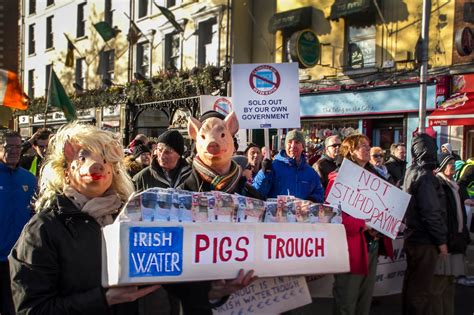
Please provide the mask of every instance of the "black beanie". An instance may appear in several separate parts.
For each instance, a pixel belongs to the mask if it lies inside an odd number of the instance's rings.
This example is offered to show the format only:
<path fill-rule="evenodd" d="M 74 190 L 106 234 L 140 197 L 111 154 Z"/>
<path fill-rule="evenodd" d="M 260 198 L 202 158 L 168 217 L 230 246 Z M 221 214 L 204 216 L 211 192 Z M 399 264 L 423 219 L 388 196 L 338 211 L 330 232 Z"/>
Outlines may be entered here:
<path fill-rule="evenodd" d="M 158 137 L 157 143 L 162 143 L 172 148 L 181 156 L 183 155 L 184 151 L 184 139 L 178 130 L 167 130 Z"/>
<path fill-rule="evenodd" d="M 450 161 L 452 160 L 456 160 L 456 158 L 452 155 L 448 153 L 443 153 L 439 158 L 439 165 L 437 169 L 434 171 L 438 172 L 442 172 Z"/>
<path fill-rule="evenodd" d="M 134 146 L 133 156 L 136 160 L 141 154 L 146 153 L 151 153 L 150 149 L 145 145 L 141 144 Z"/>
<path fill-rule="evenodd" d="M 223 114 L 213 110 L 211 110 L 202 114 L 199 120 L 202 124 L 206 119 L 211 118 L 218 118 L 224 121 L 225 117 Z"/>

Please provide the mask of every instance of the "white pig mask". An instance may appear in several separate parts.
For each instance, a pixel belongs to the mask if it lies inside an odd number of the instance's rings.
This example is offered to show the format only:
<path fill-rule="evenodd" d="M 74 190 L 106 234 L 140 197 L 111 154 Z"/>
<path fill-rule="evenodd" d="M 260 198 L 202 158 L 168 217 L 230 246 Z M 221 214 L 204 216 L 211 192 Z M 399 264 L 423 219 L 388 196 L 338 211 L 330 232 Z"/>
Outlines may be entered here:
<path fill-rule="evenodd" d="M 214 117 L 206 119 L 203 123 L 193 117 L 191 117 L 188 123 L 188 132 L 192 139 L 196 140 L 196 148 L 198 156 L 204 164 L 208 166 L 219 174 L 223 175 L 228 173 L 231 165 L 231 157 L 233 156 L 234 148 L 234 142 L 233 137 L 238 130 L 239 126 L 237 118 L 234 112 L 230 112 L 224 120 Z"/>

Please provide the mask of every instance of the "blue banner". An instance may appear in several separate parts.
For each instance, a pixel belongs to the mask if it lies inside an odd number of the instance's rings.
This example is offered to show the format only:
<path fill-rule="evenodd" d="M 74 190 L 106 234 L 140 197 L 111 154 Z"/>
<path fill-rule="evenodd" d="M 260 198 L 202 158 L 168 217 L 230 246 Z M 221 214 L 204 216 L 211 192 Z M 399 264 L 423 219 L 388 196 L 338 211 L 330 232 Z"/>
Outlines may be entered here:
<path fill-rule="evenodd" d="M 183 227 L 130 227 L 129 232 L 129 276 L 134 277 L 178 276 L 182 273 L 183 259 Z"/>

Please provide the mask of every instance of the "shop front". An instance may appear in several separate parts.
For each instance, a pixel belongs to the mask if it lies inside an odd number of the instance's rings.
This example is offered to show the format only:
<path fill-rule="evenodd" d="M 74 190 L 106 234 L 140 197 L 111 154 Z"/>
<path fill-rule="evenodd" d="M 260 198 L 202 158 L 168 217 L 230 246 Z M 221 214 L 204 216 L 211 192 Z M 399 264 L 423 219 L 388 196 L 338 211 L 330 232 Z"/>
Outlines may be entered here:
<path fill-rule="evenodd" d="M 361 133 L 370 137 L 372 146 L 379 146 L 388 151 L 392 143 L 411 143 L 411 139 L 418 126 L 419 90 L 419 85 L 407 85 L 405 86 L 387 87 L 353 91 L 343 91 L 301 95 L 301 110 L 302 128 L 310 142 L 317 143 L 323 142 L 330 135 L 337 134 L 344 138 L 353 133 Z M 436 96 L 436 84 L 427 86 L 427 111 L 435 110 Z"/>

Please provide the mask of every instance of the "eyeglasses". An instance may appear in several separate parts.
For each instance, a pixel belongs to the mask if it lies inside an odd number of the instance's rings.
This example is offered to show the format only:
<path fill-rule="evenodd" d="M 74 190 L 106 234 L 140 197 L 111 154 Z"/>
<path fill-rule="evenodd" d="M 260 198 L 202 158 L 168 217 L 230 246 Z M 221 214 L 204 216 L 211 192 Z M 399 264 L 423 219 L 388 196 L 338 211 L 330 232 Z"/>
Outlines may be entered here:
<path fill-rule="evenodd" d="M 371 156 L 374 158 L 381 158 L 384 156 L 380 154 L 375 154 Z"/>
<path fill-rule="evenodd" d="M 329 145 L 328 148 L 331 147 L 335 147 L 333 148 L 339 147 L 342 145 L 338 143 L 334 143 L 336 144 Z"/>

